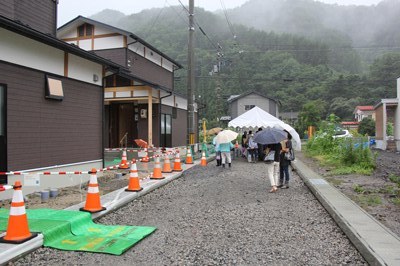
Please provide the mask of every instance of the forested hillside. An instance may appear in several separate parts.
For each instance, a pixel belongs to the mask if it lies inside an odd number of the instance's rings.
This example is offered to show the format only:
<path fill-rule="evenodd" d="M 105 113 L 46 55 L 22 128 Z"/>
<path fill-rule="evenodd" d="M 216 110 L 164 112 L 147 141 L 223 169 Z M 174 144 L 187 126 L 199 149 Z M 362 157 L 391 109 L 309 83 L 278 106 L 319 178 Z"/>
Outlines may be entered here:
<path fill-rule="evenodd" d="M 356 105 L 376 104 L 381 98 L 395 97 L 396 78 L 400 75 L 399 30 L 400 4 L 398 0 L 386 0 L 376 6 L 367 7 L 330 5 L 308 0 L 250 0 L 240 8 L 212 13 L 200 8 L 195 10 L 196 32 L 196 93 L 199 102 L 206 104 L 207 108 L 202 109 L 202 115 L 210 121 L 216 121 L 217 116 L 226 115 L 226 99 L 231 95 L 253 90 L 278 100 L 282 103 L 280 111 L 294 111 L 313 112 L 321 119 L 332 113 L 344 120 L 352 118 L 352 112 Z M 188 19 L 187 9 L 181 6 L 169 6 L 161 9 L 157 8 L 130 15 L 111 10 L 105 10 L 91 18 L 131 31 L 185 66 L 187 57 Z M 176 90 L 186 94 L 186 68 L 176 72 Z M 220 66 L 218 74 L 214 72 L 215 66 Z M 221 92 L 216 91 L 217 84 L 220 84 Z"/>

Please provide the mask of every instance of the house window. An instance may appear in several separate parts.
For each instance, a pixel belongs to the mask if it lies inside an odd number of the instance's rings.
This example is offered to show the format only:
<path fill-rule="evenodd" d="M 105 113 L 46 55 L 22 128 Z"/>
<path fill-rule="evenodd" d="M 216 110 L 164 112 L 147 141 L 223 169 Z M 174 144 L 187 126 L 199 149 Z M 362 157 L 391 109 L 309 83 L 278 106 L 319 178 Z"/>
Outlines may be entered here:
<path fill-rule="evenodd" d="M 245 105 L 245 111 L 247 111 L 255 107 L 255 105 Z"/>
<path fill-rule="evenodd" d="M 45 94 L 45 98 L 49 99 L 60 100 L 60 101 L 63 100 L 64 95 L 63 93 L 63 89 L 61 80 L 51 77 L 46 76 L 46 83 Z"/>
<path fill-rule="evenodd" d="M 78 27 L 78 35 L 79 37 L 92 36 L 93 34 L 93 25 L 92 25 L 85 23 Z"/>

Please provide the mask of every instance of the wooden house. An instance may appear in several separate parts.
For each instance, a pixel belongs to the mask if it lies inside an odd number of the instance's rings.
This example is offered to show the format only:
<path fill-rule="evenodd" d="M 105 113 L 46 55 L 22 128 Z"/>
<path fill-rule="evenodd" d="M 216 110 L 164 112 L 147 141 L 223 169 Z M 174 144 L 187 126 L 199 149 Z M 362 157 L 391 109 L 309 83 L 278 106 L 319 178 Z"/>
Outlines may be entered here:
<path fill-rule="evenodd" d="M 31 172 L 59 170 L 87 171 L 94 167 L 100 169 L 103 165 L 103 120 L 104 98 L 103 84 L 111 74 L 120 72 L 123 67 L 98 55 L 86 51 L 75 45 L 69 44 L 56 38 L 57 0 L 26 1 L 4 0 L 0 6 L 0 134 L 0 172 L 19 171 Z M 72 185 L 81 177 L 70 177 L 50 176 L 40 180 L 43 187 L 53 186 L 52 180 L 57 180 L 57 186 Z M 7 182 L 7 177 L 2 175 L 1 182 Z"/>
<path fill-rule="evenodd" d="M 128 147 L 135 147 L 134 139 L 144 139 L 151 145 L 158 147 L 173 147 L 187 144 L 187 101 L 185 97 L 180 96 L 174 92 L 174 71 L 182 67 L 181 65 L 133 33 L 84 17 L 79 16 L 58 29 L 57 35 L 61 40 L 89 51 L 124 66 L 121 71 L 105 78 L 104 101 L 105 125 L 105 137 L 104 141 L 106 147 L 118 147 L 126 137 Z"/>

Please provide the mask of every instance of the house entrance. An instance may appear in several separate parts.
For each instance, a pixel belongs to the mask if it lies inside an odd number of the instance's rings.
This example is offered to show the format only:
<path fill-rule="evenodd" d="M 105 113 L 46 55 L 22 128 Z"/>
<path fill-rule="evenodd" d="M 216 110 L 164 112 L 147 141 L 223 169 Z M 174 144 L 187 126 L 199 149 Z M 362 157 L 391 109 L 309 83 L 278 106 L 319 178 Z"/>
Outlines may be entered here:
<path fill-rule="evenodd" d="M 121 147 L 134 147 L 134 140 L 138 134 L 137 121 L 135 121 L 135 108 L 133 103 L 113 103 L 108 106 L 108 116 L 106 113 L 106 117 L 108 117 L 109 133 L 109 144 L 110 148 Z M 107 107 L 106 112 L 107 114 Z"/>

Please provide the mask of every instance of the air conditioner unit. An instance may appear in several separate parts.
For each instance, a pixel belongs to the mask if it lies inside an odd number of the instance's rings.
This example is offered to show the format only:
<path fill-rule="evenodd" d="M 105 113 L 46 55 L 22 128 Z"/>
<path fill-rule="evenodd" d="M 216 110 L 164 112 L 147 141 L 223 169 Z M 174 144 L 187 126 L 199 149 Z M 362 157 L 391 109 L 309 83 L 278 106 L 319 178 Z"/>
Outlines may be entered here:
<path fill-rule="evenodd" d="M 141 109 L 140 112 L 140 117 L 143 118 L 147 118 L 147 109 Z"/>

